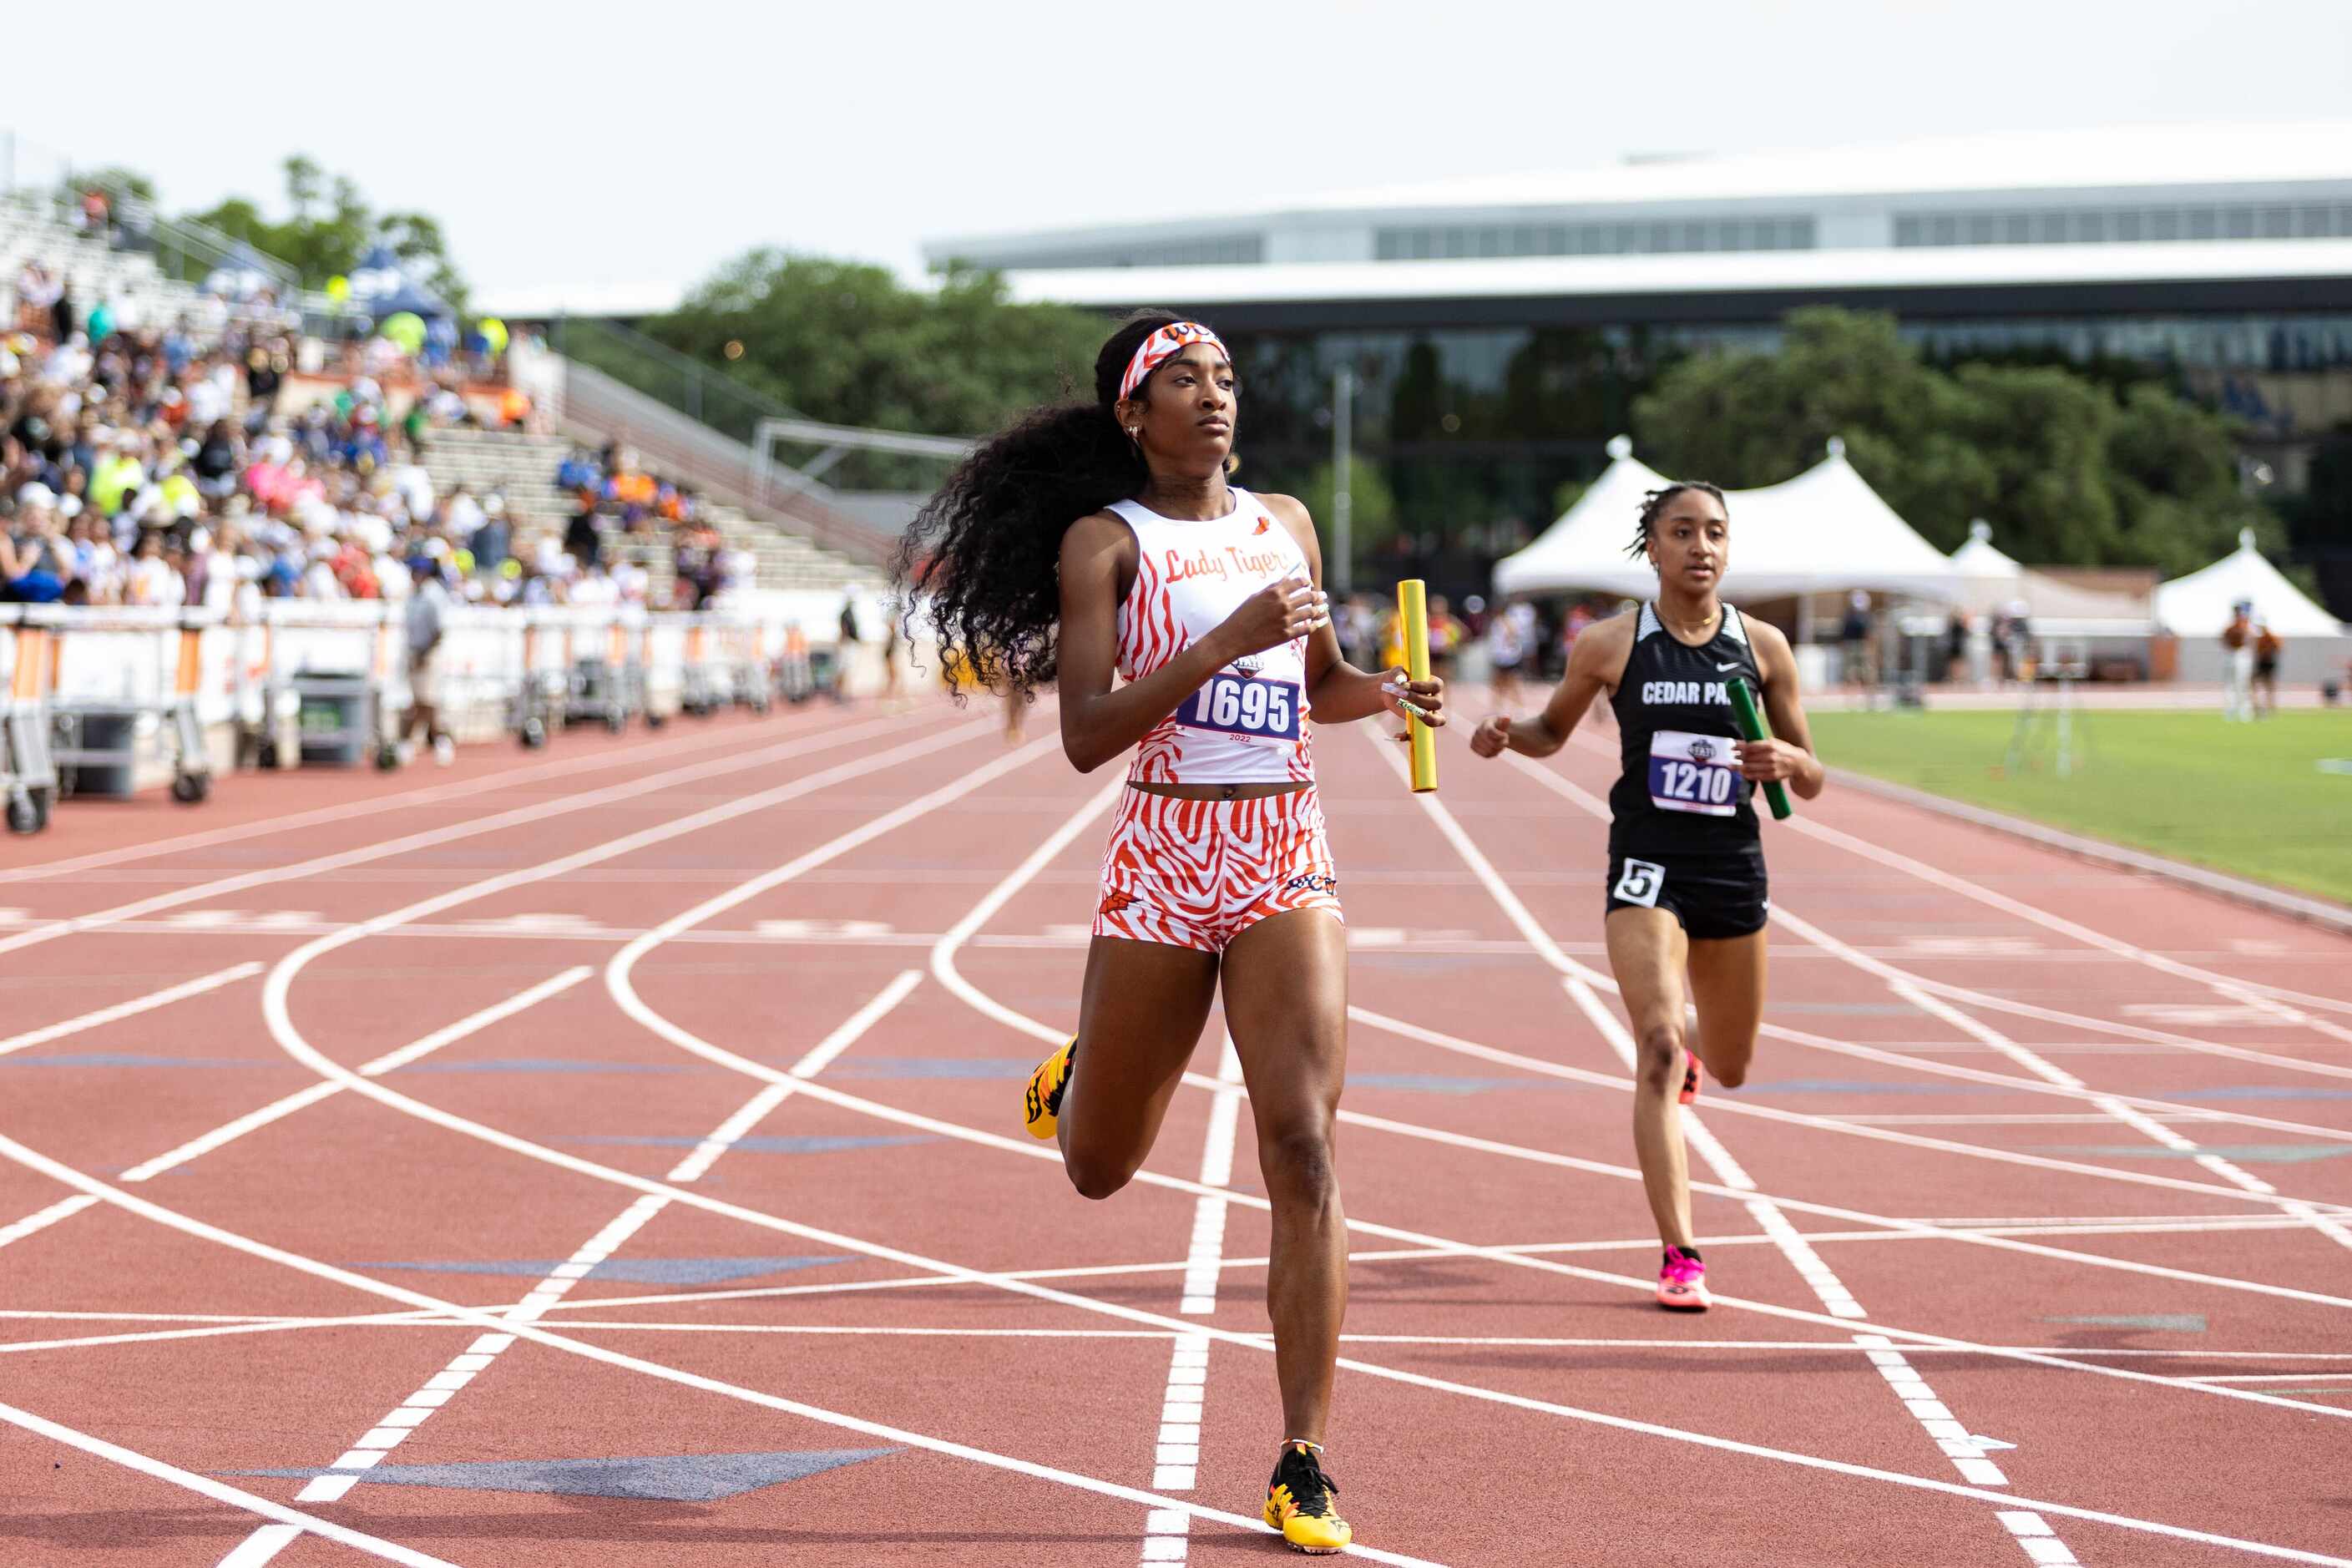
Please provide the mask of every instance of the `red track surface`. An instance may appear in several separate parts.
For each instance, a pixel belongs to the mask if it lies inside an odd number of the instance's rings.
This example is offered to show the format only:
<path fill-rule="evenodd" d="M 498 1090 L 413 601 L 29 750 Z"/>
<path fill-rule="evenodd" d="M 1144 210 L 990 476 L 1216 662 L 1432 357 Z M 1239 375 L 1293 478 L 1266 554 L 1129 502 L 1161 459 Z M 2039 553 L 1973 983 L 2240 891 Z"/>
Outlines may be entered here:
<path fill-rule="evenodd" d="M 1281 1550 L 1246 1524 L 1279 1430 L 1259 1297 L 1267 1230 L 1244 1117 L 1227 1198 L 1207 1188 L 1220 1031 L 1214 1024 L 1143 1181 L 1107 1205 L 1084 1203 L 1014 1122 L 1024 1069 L 1071 1020 L 1102 822 L 1050 738 L 1008 753 L 988 711 L 851 709 L 675 726 L 654 740 L 565 737 L 547 754 L 470 752 L 453 773 L 236 777 L 208 807 L 69 805 L 47 836 L 0 847 L 0 1563 L 311 1564 L 393 1560 L 482 1564 L 1268 1562 Z M 1417 802 L 1369 736 L 1326 731 L 1322 776 L 1357 948 L 1343 1176 L 1359 1258 L 1330 1457 L 1361 1541 L 1389 1559 L 1458 1564 L 2352 1562 L 2352 955 L 2338 939 L 1864 798 L 1833 796 L 1768 835 L 1779 910 L 1769 1034 L 1749 1087 L 1699 1102 L 1722 1157 L 1692 1157 L 1717 1310 L 1669 1319 L 1648 1303 L 1657 1253 L 1632 1165 L 1623 1074 L 1598 984 L 1602 827 L 1559 783 L 1600 794 L 1610 759 L 1572 748 L 1549 773 L 1446 748 L 1441 803 Z M 387 1467 L 663 1457 L 878 1448 L 882 1455 L 709 1502 L 369 1482 L 305 1502 L 306 1478 L 401 1431 Z M 1196 1457 L 1163 1424 L 1173 1347 L 1203 1388 Z M 411 1065 L 359 1079 L 364 1063 L 447 1031 Z M 1202 1210 L 1225 1225 L 1184 1279 Z M 735 1259 L 663 1283 L 660 1264 Z"/>

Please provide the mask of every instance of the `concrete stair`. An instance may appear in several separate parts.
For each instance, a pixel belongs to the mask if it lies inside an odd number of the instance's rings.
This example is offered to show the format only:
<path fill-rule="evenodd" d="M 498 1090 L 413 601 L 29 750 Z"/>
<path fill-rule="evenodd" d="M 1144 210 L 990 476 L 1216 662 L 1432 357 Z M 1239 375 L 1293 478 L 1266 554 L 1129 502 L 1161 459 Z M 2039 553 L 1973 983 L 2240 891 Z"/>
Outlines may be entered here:
<path fill-rule="evenodd" d="M 427 434 L 424 465 L 442 494 L 463 483 L 478 498 L 495 491 L 504 499 L 517 542 L 543 529 L 561 534 L 575 510 L 572 498 L 555 484 L 556 470 L 574 444 L 563 437 L 452 428 Z M 875 570 L 780 527 L 756 521 L 736 508 L 709 505 L 706 511 L 729 547 L 750 550 L 756 563 L 754 584 L 761 589 L 840 591 L 877 583 Z M 654 604 L 667 604 L 674 574 L 673 549 L 666 533 L 643 540 L 611 528 L 604 531 L 607 559 L 635 561 L 647 569 Z"/>
<path fill-rule="evenodd" d="M 111 249 L 104 238 L 86 236 L 68 225 L 0 203 L 0 289 L 6 289 L 13 309 L 16 278 L 27 259 L 38 260 L 67 282 L 77 310 L 84 316 L 99 302 L 119 299 L 128 301 L 146 327 L 165 327 L 184 312 L 201 322 L 202 294 L 194 286 L 164 278 L 150 256 Z M 3 327 L 14 328 L 13 310 Z"/>

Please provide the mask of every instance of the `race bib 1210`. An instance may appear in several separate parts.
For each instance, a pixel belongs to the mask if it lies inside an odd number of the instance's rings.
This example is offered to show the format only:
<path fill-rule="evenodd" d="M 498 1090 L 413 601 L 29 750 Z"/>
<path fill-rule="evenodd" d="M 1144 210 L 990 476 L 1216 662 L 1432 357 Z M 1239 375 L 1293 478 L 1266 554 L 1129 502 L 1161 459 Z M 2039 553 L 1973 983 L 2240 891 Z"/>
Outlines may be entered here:
<path fill-rule="evenodd" d="M 1739 798 L 1740 777 L 1730 738 L 1661 730 L 1654 734 L 1649 763 L 1649 789 L 1653 804 L 1662 810 L 1726 816 L 1735 815 Z"/>

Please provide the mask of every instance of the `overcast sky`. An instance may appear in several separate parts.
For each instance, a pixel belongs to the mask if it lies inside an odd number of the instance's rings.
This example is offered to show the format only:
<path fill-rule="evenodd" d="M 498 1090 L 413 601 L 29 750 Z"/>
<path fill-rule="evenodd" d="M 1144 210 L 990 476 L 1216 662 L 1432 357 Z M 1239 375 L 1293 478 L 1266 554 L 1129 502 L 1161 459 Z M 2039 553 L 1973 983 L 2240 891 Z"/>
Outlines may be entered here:
<path fill-rule="evenodd" d="M 913 273 L 925 237 L 1245 209 L 1318 191 L 1610 163 L 1629 153 L 1802 148 L 1937 134 L 2149 122 L 2312 120 L 2352 106 L 2352 5 L 2344 0 L 1804 0 L 1594 5 L 1477 0 L 1156 5 L 1144 0 L 629 4 L 296 5 L 257 0 L 221 9 L 119 0 L 105 7 L 107 45 L 68 30 L 37 44 L 58 61 L 10 72 L 0 123 L 19 135 L 18 178 L 57 156 L 149 170 L 175 210 L 240 193 L 280 204 L 279 161 L 297 150 L 357 179 L 374 203 L 438 215 L 478 300 L 640 284 L 681 288 L 756 243 L 877 260 Z"/>

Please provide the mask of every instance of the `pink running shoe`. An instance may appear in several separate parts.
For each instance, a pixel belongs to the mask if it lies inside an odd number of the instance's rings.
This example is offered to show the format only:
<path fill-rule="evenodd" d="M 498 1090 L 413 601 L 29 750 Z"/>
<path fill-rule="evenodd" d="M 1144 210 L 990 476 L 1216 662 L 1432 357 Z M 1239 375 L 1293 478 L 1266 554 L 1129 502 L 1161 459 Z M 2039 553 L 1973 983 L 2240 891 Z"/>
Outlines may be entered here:
<path fill-rule="evenodd" d="M 1705 1281 L 1705 1264 L 1696 1253 L 1668 1246 L 1664 1251 L 1656 1293 L 1657 1303 L 1665 1310 L 1678 1311 L 1701 1311 L 1708 1310 L 1712 1303 Z"/>

